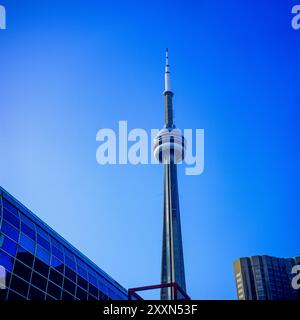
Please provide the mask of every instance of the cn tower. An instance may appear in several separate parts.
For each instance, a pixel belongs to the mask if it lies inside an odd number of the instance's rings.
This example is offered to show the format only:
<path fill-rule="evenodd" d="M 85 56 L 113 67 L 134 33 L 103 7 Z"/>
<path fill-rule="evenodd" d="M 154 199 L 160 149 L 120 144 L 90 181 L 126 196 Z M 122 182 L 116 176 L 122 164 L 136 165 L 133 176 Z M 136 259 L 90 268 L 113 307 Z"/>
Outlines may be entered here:
<path fill-rule="evenodd" d="M 183 250 L 180 216 L 179 198 L 177 176 L 177 163 L 181 162 L 184 158 L 185 148 L 185 140 L 180 131 L 175 126 L 173 120 L 173 97 L 174 93 L 171 89 L 170 78 L 170 70 L 168 58 L 168 48 L 166 52 L 165 77 L 165 89 L 163 93 L 164 97 L 165 125 L 163 129 L 159 131 L 154 140 L 154 155 L 157 160 L 164 165 L 164 197 L 163 220 L 162 258 L 161 271 L 161 284 L 172 283 L 176 283 L 181 289 L 186 290 Z M 163 287 L 160 294 L 161 300 L 175 300 L 174 287 Z"/>

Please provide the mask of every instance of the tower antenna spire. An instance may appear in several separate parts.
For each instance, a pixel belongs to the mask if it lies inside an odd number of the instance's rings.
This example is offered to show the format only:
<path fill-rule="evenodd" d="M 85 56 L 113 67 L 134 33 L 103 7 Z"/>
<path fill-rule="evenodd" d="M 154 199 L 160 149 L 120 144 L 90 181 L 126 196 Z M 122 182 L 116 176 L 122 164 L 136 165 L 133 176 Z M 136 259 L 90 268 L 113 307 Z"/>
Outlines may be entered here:
<path fill-rule="evenodd" d="M 173 92 L 171 91 L 170 78 L 170 70 L 168 52 L 168 48 L 166 49 L 165 66 L 165 89 L 163 93 L 163 94 L 165 98 L 165 124 L 167 128 L 172 128 L 174 127 L 173 120 L 173 106 L 172 102 Z"/>
<path fill-rule="evenodd" d="M 170 82 L 170 71 L 168 55 L 168 48 L 166 48 L 166 54 L 165 71 L 165 92 L 170 91 L 171 91 Z"/>

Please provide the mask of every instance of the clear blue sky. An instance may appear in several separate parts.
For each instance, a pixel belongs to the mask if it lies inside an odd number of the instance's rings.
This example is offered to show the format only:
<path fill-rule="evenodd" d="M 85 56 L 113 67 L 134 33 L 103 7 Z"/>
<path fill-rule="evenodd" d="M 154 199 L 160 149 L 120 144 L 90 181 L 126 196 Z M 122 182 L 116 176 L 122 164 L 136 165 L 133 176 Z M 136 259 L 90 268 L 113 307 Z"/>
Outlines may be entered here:
<path fill-rule="evenodd" d="M 235 299 L 233 260 L 242 256 L 265 254 L 287 257 L 299 254 L 299 178 L 299 123 L 300 91 L 299 66 L 300 32 L 291 28 L 291 7 L 297 1 L 105 1 L 1 0 L 7 10 L 7 30 L 0 32 L 0 184 L 80 250 L 127 288 L 158 283 L 160 279 L 163 191 L 163 168 L 159 166 L 101 166 L 96 163 L 95 155 L 98 144 L 95 139 L 98 130 L 105 127 L 117 129 L 118 120 L 128 120 L 129 129 L 138 127 L 148 130 L 163 126 L 163 83 L 164 49 L 169 46 L 177 127 L 184 128 L 205 128 L 205 172 L 199 176 L 186 176 L 182 166 L 178 169 L 187 284 L 188 294 L 197 299 Z"/>

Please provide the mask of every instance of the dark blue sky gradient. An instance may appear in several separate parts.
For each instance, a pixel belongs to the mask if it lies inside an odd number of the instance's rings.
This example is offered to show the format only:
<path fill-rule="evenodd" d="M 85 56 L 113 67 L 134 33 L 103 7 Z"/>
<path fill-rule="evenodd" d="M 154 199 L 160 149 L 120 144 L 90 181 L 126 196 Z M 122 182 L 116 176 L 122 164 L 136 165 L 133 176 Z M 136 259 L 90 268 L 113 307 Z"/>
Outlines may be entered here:
<path fill-rule="evenodd" d="M 232 260 L 242 256 L 265 254 L 287 257 L 299 254 L 299 162 L 299 113 L 300 103 L 299 68 L 300 32 L 291 28 L 291 7 L 298 1 L 105 1 L 1 0 L 7 10 L 7 30 L 0 32 L 0 184 L 91 259 L 127 288 L 158 283 L 160 279 L 163 191 L 163 168 L 159 166 L 131 165 L 101 166 L 96 163 L 95 155 L 98 144 L 94 138 L 100 128 L 117 128 L 119 120 L 127 120 L 129 128 L 160 128 L 163 124 L 163 83 L 164 49 L 169 46 L 176 125 L 181 128 L 205 128 L 205 172 L 199 176 L 185 176 L 183 167 L 178 168 L 187 284 L 188 294 L 197 299 L 236 299 Z"/>

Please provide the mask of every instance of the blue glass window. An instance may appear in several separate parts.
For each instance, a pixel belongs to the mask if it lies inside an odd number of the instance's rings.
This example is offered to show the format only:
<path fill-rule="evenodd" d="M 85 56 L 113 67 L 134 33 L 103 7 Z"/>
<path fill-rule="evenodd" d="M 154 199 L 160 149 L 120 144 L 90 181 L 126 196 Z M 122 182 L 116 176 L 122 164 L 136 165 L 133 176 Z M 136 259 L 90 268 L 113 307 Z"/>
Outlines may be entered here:
<path fill-rule="evenodd" d="M 65 258 L 66 257 L 68 257 L 75 262 L 75 258 L 73 254 L 67 249 L 64 247 Z"/>
<path fill-rule="evenodd" d="M 53 256 L 51 258 L 51 266 L 62 273 L 64 273 L 64 264 L 59 260 Z"/>
<path fill-rule="evenodd" d="M 35 252 L 35 242 L 30 238 L 22 232 L 21 231 L 20 243 L 22 246 L 30 252 L 33 253 Z"/>
<path fill-rule="evenodd" d="M 32 284 L 36 286 L 38 288 L 44 291 L 46 290 L 47 280 L 46 278 L 42 276 L 35 272 L 32 273 L 31 284 Z"/>
<path fill-rule="evenodd" d="M 41 260 L 47 264 L 50 264 L 50 256 L 49 252 L 47 252 L 44 248 L 39 245 L 37 245 L 37 247 L 36 256 Z"/>
<path fill-rule="evenodd" d="M 88 282 L 80 276 L 78 274 L 77 276 L 77 284 L 83 288 L 87 290 L 88 286 Z"/>
<path fill-rule="evenodd" d="M 65 261 L 66 265 L 75 271 L 76 271 L 76 268 L 75 261 L 71 260 L 70 258 L 66 256 L 65 259 Z"/>
<path fill-rule="evenodd" d="M 11 212 L 16 214 L 17 215 L 18 215 L 18 211 L 16 207 L 15 207 L 11 204 L 5 199 L 3 197 L 3 206 L 9 210 Z"/>
<path fill-rule="evenodd" d="M 50 281 L 48 282 L 47 293 L 48 293 L 52 296 L 57 299 L 60 299 L 61 295 L 61 291 L 60 287 L 57 286 Z"/>
<path fill-rule="evenodd" d="M 5 237 L 2 244 L 1 248 L 5 251 L 13 256 L 15 256 L 17 247 L 17 244 L 13 241 L 8 238 Z"/>
<path fill-rule="evenodd" d="M 11 257 L 6 253 L 0 249 L 0 265 L 2 265 L 6 270 L 11 272 L 12 271 L 13 259 L 12 257 Z"/>
<path fill-rule="evenodd" d="M 99 290 L 100 291 L 107 295 L 108 293 L 108 289 L 106 285 L 99 279 L 98 278 L 97 287 Z"/>
<path fill-rule="evenodd" d="M 20 278 L 16 276 L 13 275 L 11 280 L 10 287 L 12 289 L 26 297 L 27 295 L 29 284 Z"/>
<path fill-rule="evenodd" d="M 21 247 L 22 246 L 18 246 L 18 248 L 16 258 L 22 262 L 30 267 L 34 266 L 33 265 L 34 257 L 34 255 L 29 252 Z"/>
<path fill-rule="evenodd" d="M 38 233 L 37 234 L 37 242 L 42 246 L 49 251 L 50 251 L 50 243 Z"/>
<path fill-rule="evenodd" d="M 63 275 L 58 272 L 52 268 L 50 268 L 50 270 L 49 279 L 59 286 L 62 286 L 63 279 Z"/>
<path fill-rule="evenodd" d="M 19 228 L 19 218 L 17 217 L 13 214 L 4 208 L 3 211 L 3 216 L 5 220 L 9 222 L 16 227 Z"/>
<path fill-rule="evenodd" d="M 30 280 L 31 272 L 31 270 L 33 269 L 29 268 L 22 263 L 16 260 L 14 266 L 13 273 L 19 276 L 25 280 L 28 281 Z"/>
<path fill-rule="evenodd" d="M 87 268 L 89 274 L 93 274 L 93 271 L 92 270 L 88 265 Z"/>
<path fill-rule="evenodd" d="M 2 227 L 1 225 L 2 232 L 8 236 L 16 241 L 18 241 L 19 233 L 18 229 L 17 229 L 9 224 L 3 220 L 2 223 Z"/>
<path fill-rule="evenodd" d="M 22 213 L 20 214 L 21 220 L 21 221 L 33 229 L 35 229 L 35 224 L 28 218 Z"/>
<path fill-rule="evenodd" d="M 76 297 L 80 299 L 81 300 L 87 300 L 87 292 L 79 287 L 77 287 Z"/>
<path fill-rule="evenodd" d="M 71 269 L 66 266 L 65 267 L 65 275 L 70 279 L 75 282 L 76 282 L 76 273 L 71 270 Z"/>
<path fill-rule="evenodd" d="M 50 236 L 51 244 L 61 250 L 63 250 L 63 248 L 61 244 L 53 238 L 51 237 Z"/>
<path fill-rule="evenodd" d="M 52 254 L 51 259 L 51 266 L 55 268 L 61 265 L 62 264 L 63 264 L 61 261 L 54 256 Z"/>
<path fill-rule="evenodd" d="M 90 301 L 94 301 L 98 299 L 97 298 L 91 294 L 89 292 L 88 297 L 89 302 Z"/>
<path fill-rule="evenodd" d="M 75 294 L 75 287 L 76 287 L 75 283 L 74 283 L 66 278 L 64 280 L 63 288 L 72 294 Z"/>
<path fill-rule="evenodd" d="M 45 263 L 36 257 L 34 263 L 34 270 L 46 277 L 48 277 L 50 267 Z"/>
<path fill-rule="evenodd" d="M 44 300 L 45 294 L 45 293 L 38 289 L 33 286 L 31 286 L 29 290 L 29 298 L 32 300 Z"/>
<path fill-rule="evenodd" d="M 78 265 L 83 268 L 86 269 L 86 265 L 80 258 L 76 257 L 76 259 L 77 265 Z"/>
<path fill-rule="evenodd" d="M 78 273 L 84 278 L 87 279 L 87 271 L 80 266 L 78 264 L 77 269 Z"/>
<path fill-rule="evenodd" d="M 64 259 L 63 253 L 58 249 L 54 246 L 52 246 L 52 254 L 55 255 L 55 256 L 63 261 Z"/>
<path fill-rule="evenodd" d="M 62 300 L 67 300 L 65 301 L 74 300 L 74 296 L 73 296 L 66 291 L 63 290 L 62 295 Z"/>
<path fill-rule="evenodd" d="M 89 282 L 90 282 L 96 286 L 97 286 L 97 282 L 96 278 L 89 274 L 88 273 Z"/>
<path fill-rule="evenodd" d="M 22 222 L 21 225 L 21 230 L 31 238 L 35 241 L 36 237 L 35 236 L 35 231 L 32 229 L 26 224 Z"/>
<path fill-rule="evenodd" d="M 98 289 L 94 286 L 91 284 L 89 284 L 89 293 L 93 294 L 95 297 L 98 297 Z"/>
<path fill-rule="evenodd" d="M 48 242 L 49 240 L 49 236 L 47 232 L 46 232 L 41 228 L 37 225 L 36 224 L 37 233 L 39 233 L 43 238 L 47 239 Z"/>
<path fill-rule="evenodd" d="M 107 300 L 105 301 L 109 300 L 108 296 L 102 292 L 100 290 L 99 292 L 99 298 L 97 299 L 102 300 Z"/>

